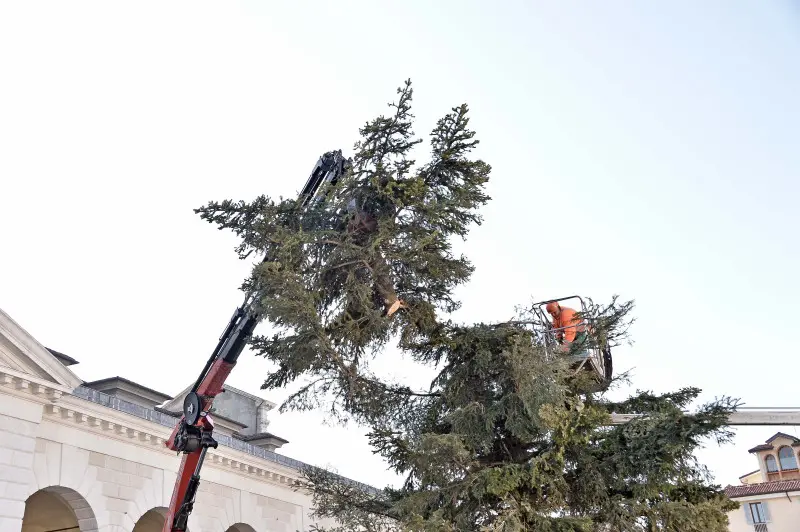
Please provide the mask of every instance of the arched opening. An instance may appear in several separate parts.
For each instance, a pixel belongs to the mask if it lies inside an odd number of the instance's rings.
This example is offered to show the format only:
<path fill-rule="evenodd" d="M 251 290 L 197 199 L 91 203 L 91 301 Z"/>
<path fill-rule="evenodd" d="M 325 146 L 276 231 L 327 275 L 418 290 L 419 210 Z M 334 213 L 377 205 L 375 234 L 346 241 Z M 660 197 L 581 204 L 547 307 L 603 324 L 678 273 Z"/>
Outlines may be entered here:
<path fill-rule="evenodd" d="M 37 491 L 26 500 L 21 532 L 97 532 L 97 523 L 94 513 L 86 500 L 79 494 L 71 489 L 58 486 L 53 486 Z"/>
<path fill-rule="evenodd" d="M 798 468 L 797 461 L 792 448 L 787 446 L 782 446 L 779 450 L 778 454 L 781 468 L 781 470 L 794 470 Z"/>
<path fill-rule="evenodd" d="M 137 521 L 131 532 L 161 532 L 163 528 L 167 511 L 167 509 L 162 507 L 157 507 L 145 512 Z"/>
<path fill-rule="evenodd" d="M 777 462 L 774 456 L 770 454 L 766 456 L 765 461 L 767 472 L 771 473 L 779 471 L 778 470 Z"/>
<path fill-rule="evenodd" d="M 242 523 L 238 523 L 230 526 L 225 532 L 256 532 L 254 528 L 248 524 Z"/>

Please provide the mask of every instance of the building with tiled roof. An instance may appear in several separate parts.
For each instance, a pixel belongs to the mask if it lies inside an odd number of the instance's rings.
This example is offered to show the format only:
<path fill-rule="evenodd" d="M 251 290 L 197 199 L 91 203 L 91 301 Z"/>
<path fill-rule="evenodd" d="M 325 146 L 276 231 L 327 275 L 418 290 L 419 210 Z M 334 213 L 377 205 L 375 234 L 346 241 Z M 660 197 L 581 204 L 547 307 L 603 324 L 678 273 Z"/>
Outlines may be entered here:
<path fill-rule="evenodd" d="M 741 484 L 737 486 L 727 486 L 724 491 L 728 497 L 740 504 L 740 508 L 729 514 L 729 532 L 792 532 L 800 530 L 800 470 L 797 465 L 800 461 L 800 438 L 779 431 L 763 443 L 752 448 L 748 451 L 757 458 L 759 469 L 739 477 Z"/>

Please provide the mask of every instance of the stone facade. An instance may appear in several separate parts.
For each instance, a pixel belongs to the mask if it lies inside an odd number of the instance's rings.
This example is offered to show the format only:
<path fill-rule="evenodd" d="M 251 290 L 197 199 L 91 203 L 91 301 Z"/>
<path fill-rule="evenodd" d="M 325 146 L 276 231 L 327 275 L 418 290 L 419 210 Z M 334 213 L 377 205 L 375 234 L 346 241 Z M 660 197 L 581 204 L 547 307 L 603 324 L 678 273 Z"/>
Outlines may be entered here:
<path fill-rule="evenodd" d="M 181 459 L 163 445 L 177 420 L 168 408 L 151 408 L 145 403 L 126 400 L 88 387 L 66 366 L 61 354 L 47 350 L 0 309 L 0 532 L 160 532 Z M 208 452 L 194 510 L 189 521 L 190 532 L 284 532 L 307 531 L 314 524 L 309 517 L 311 498 L 293 487 L 303 464 L 273 451 L 286 441 L 265 432 L 264 409 L 273 405 L 257 397 L 252 408 L 243 409 L 257 426 L 245 432 L 242 422 L 232 419 L 217 437 L 221 446 Z M 164 401 L 163 407 L 180 398 Z"/>

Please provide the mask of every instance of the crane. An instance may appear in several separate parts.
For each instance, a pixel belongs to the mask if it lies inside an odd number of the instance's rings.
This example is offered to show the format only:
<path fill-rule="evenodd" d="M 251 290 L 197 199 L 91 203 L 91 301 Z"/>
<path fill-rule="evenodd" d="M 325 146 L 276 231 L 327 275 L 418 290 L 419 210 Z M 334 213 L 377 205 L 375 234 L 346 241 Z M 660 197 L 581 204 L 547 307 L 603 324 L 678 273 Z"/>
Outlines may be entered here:
<path fill-rule="evenodd" d="M 728 424 L 732 426 L 775 426 L 786 425 L 795 426 L 800 425 L 800 408 L 780 407 L 752 407 L 748 408 L 741 408 L 731 413 L 728 419 Z M 644 416 L 641 414 L 621 414 L 611 413 L 611 425 L 619 425 Z"/>
<path fill-rule="evenodd" d="M 170 450 L 183 454 L 162 532 L 186 532 L 200 480 L 200 473 L 208 448 L 217 448 L 218 442 L 213 438 L 214 422 L 209 414 L 215 397 L 223 391 L 223 387 L 260 318 L 255 309 L 252 292 L 246 296 L 243 304 L 235 310 L 198 378 L 184 399 L 182 415 L 165 444 Z M 352 162 L 343 157 L 341 150 L 325 153 L 319 158 L 299 195 L 297 204 L 301 212 L 325 199 L 332 185 L 336 184 Z M 731 414 L 730 425 L 800 425 L 800 409 L 756 409 L 739 410 Z M 606 387 L 611 375 L 611 358 L 609 350 L 597 348 L 579 363 L 576 371 L 584 368 L 596 374 L 601 388 Z M 640 416 L 635 414 L 612 414 L 612 425 L 625 423 Z M 556 299 L 561 302 L 578 296 Z M 583 301 L 578 298 L 583 309 Z"/>
<path fill-rule="evenodd" d="M 236 309 L 212 353 L 196 381 L 184 399 L 182 415 L 165 444 L 169 449 L 183 454 L 176 481 L 162 532 L 186 532 L 188 520 L 193 508 L 200 479 L 200 473 L 208 448 L 217 448 L 218 442 L 213 438 L 214 422 L 209 413 L 216 395 L 222 392 L 224 384 L 259 320 L 252 294 L 247 295 L 244 303 Z M 322 200 L 330 189 L 342 176 L 351 162 L 343 158 L 341 150 L 325 153 L 319 158 L 298 198 L 298 205 L 301 211 Z"/>

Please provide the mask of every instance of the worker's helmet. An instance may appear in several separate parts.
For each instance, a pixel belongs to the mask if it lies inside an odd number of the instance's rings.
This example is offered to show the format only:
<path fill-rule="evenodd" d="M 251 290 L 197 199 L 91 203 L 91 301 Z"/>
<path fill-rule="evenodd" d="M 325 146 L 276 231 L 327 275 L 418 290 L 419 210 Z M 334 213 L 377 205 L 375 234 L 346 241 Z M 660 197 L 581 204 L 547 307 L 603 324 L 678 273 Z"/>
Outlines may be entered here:
<path fill-rule="evenodd" d="M 555 314 L 559 307 L 559 303 L 553 301 L 546 304 L 546 311 L 551 314 Z"/>

